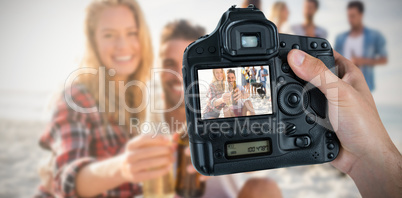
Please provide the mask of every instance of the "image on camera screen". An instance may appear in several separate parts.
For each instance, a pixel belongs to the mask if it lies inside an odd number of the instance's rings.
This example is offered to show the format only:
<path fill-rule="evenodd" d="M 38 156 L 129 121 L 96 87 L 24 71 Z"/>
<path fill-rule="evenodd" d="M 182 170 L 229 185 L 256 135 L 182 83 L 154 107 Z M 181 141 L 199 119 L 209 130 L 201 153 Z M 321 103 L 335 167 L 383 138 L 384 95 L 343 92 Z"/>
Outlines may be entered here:
<path fill-rule="evenodd" d="M 224 68 L 206 69 L 198 70 L 199 90 L 201 113 L 201 120 L 211 119 L 237 117 L 272 114 L 272 107 L 270 81 L 270 77 L 269 66 L 241 66 L 243 67 Z"/>

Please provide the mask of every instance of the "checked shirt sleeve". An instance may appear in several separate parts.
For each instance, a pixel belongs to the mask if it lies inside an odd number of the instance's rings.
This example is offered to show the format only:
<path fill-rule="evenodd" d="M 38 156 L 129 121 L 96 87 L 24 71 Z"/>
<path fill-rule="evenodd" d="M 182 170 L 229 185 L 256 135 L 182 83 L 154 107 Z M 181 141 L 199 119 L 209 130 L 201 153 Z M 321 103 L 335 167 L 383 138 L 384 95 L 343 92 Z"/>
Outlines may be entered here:
<path fill-rule="evenodd" d="M 53 187 L 56 197 L 79 197 L 76 193 L 76 179 L 78 171 L 87 164 L 88 164 L 97 160 L 90 155 L 90 147 L 92 138 L 91 129 L 90 113 L 81 113 L 74 110 L 68 105 L 64 98 L 65 94 L 70 94 L 77 105 L 86 108 L 96 105 L 90 95 L 82 90 L 72 87 L 69 91 L 65 91 L 63 97 L 57 104 L 57 109 L 49 126 L 44 136 L 42 136 L 40 143 L 43 147 L 49 147 L 55 153 L 56 158 Z"/>

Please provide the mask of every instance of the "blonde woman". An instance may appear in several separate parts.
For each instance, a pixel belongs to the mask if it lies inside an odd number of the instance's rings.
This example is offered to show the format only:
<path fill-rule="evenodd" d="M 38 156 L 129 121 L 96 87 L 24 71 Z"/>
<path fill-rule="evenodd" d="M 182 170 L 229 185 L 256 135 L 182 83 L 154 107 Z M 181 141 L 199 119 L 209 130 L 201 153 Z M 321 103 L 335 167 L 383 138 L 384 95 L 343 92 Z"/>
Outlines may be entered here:
<path fill-rule="evenodd" d="M 85 30 L 87 42 L 85 57 L 81 67 L 96 70 L 97 74 L 79 75 L 77 80 L 69 87 L 65 89 L 63 94 L 58 102 L 55 114 L 45 133 L 41 136 L 40 144 L 43 148 L 53 151 L 55 158 L 55 164 L 53 177 L 53 183 L 46 188 L 42 186 L 41 190 L 48 195 L 60 197 L 132 197 L 140 192 L 138 183 L 164 175 L 170 170 L 173 162 L 173 147 L 167 139 L 161 136 L 154 138 L 144 135 L 135 136 L 141 131 L 135 131 L 136 128 L 130 128 L 130 124 L 143 121 L 145 116 L 145 111 L 140 108 L 144 96 L 139 86 L 130 86 L 126 83 L 144 84 L 149 78 L 153 59 L 150 35 L 142 12 L 136 0 L 93 0 L 87 8 Z M 76 109 L 74 105 L 87 109 L 87 113 Z"/>
<path fill-rule="evenodd" d="M 270 10 L 269 19 L 270 20 L 277 26 L 279 33 L 290 33 L 290 27 L 288 23 L 287 22 L 289 15 L 289 11 L 287 6 L 285 2 L 278 1 L 273 4 Z"/>
<path fill-rule="evenodd" d="M 208 99 L 207 105 L 204 109 L 202 114 L 204 119 L 209 119 L 218 118 L 220 114 L 220 112 L 226 105 L 230 100 L 231 96 L 231 92 L 225 93 L 225 84 L 226 78 L 225 73 L 223 69 L 213 69 L 212 71 L 213 75 L 213 79 L 209 87 L 207 94 L 207 101 Z"/>

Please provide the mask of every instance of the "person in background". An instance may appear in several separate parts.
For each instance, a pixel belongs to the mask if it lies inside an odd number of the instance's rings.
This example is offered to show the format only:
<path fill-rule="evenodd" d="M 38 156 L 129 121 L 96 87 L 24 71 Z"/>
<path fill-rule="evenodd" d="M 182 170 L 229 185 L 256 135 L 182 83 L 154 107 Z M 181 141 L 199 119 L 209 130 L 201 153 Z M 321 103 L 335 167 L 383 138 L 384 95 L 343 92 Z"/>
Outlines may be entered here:
<path fill-rule="evenodd" d="M 93 0 L 87 8 L 85 23 L 85 29 L 87 45 L 84 59 L 80 68 L 89 68 L 96 70 L 96 74 L 80 74 L 70 87 L 66 88 L 57 103 L 56 110 L 50 123 L 40 139 L 40 147 L 49 150 L 53 153 L 54 161 L 49 165 L 54 172 L 45 178 L 50 178 L 52 182 L 45 182 L 48 186 L 41 186 L 39 197 L 133 197 L 141 193 L 140 182 L 159 177 L 168 173 L 173 167 L 175 148 L 170 141 L 162 136 L 153 138 L 148 135 L 138 135 L 141 131 L 132 131 L 130 125 L 132 118 L 140 122 L 144 122 L 146 110 L 135 112 L 127 110 L 139 107 L 142 103 L 143 94 L 139 86 L 125 86 L 131 81 L 146 83 L 149 79 L 153 58 L 150 34 L 144 16 L 138 3 L 134 0 Z M 106 72 L 102 77 L 102 70 Z"/>
<path fill-rule="evenodd" d="M 164 113 L 153 113 L 151 120 L 163 122 L 165 121 L 170 122 L 172 119 L 177 125 L 172 123 L 169 127 L 170 127 L 171 132 L 176 132 L 177 128 L 182 129 L 182 126 L 186 124 L 185 103 L 180 98 L 184 97 L 184 93 L 182 81 L 182 63 L 184 50 L 188 45 L 201 36 L 206 34 L 204 28 L 192 24 L 185 20 L 179 20 L 167 24 L 164 28 L 162 32 L 159 56 L 159 64 L 162 69 L 171 70 L 174 72 L 162 72 L 161 75 L 162 93 L 164 97 L 158 95 L 154 95 L 155 98 L 164 98 L 164 100 L 156 100 L 164 103 L 155 106 L 161 106 L 161 109 L 165 109 Z M 262 179 L 250 178 L 240 190 L 244 196 L 238 196 L 251 198 L 256 197 L 281 197 L 281 192 L 278 186 L 274 181 L 267 178 Z M 206 191 L 203 197 L 213 197 L 228 198 L 232 192 L 228 192 L 231 187 L 229 183 L 235 183 L 230 176 L 222 176 L 220 177 L 203 177 L 202 180 L 206 180 Z M 191 173 L 196 173 L 194 167 L 190 166 L 187 170 Z M 250 192 L 262 192 L 265 194 L 255 194 L 251 196 Z M 190 154 L 189 149 L 185 153 Z M 231 181 L 228 183 L 223 181 Z M 178 74 L 179 76 L 175 75 L 174 73 Z M 171 108 L 178 106 L 177 108 Z"/>
<path fill-rule="evenodd" d="M 244 0 L 242 6 L 240 7 L 245 8 L 246 8 L 251 4 L 253 4 L 256 8 L 260 9 L 262 8 L 261 5 L 261 0 Z"/>
<path fill-rule="evenodd" d="M 257 77 L 262 85 L 261 88 L 262 89 L 265 91 L 265 95 L 267 92 L 267 81 L 269 78 L 269 71 L 261 66 L 259 71 L 258 72 Z"/>
<path fill-rule="evenodd" d="M 316 25 L 315 25 L 314 21 L 314 17 L 319 8 L 319 4 L 318 0 L 305 0 L 304 3 L 303 12 L 304 16 L 304 20 L 303 24 L 295 25 L 294 24 L 291 28 L 292 33 L 297 35 L 313 37 L 327 38 L 327 31 L 323 28 Z"/>
<path fill-rule="evenodd" d="M 375 30 L 365 27 L 363 23 L 364 9 L 364 4 L 360 1 L 353 1 L 348 3 L 347 10 L 349 23 L 351 29 L 337 36 L 334 49 L 351 61 L 360 68 L 371 91 L 375 89 L 374 67 L 377 65 L 382 65 L 387 63 L 387 58 L 386 43 L 385 39 L 381 33 Z"/>
<path fill-rule="evenodd" d="M 257 93 L 256 92 L 256 87 L 254 86 L 256 82 L 257 71 L 256 70 L 254 66 L 250 67 L 250 92 L 249 92 L 253 98 Z"/>
<path fill-rule="evenodd" d="M 287 23 L 289 15 L 289 11 L 287 6 L 285 2 L 280 1 L 276 1 L 272 6 L 270 10 L 268 19 L 274 23 L 276 25 L 279 32 L 280 33 L 291 33 L 290 27 L 288 23 Z"/>
<path fill-rule="evenodd" d="M 241 80 L 242 78 L 242 85 L 247 92 L 250 93 L 250 68 L 248 67 L 242 67 L 241 73 L 242 75 Z"/>

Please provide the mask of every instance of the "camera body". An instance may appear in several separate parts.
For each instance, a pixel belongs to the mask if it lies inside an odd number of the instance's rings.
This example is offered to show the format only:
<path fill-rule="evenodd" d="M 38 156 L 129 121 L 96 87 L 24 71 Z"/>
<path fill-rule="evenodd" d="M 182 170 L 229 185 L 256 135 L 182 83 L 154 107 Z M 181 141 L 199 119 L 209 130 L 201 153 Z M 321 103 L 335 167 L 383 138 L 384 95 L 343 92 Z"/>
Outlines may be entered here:
<path fill-rule="evenodd" d="M 219 175 L 301 165 L 316 164 L 332 161 L 338 156 L 340 144 L 329 122 L 327 100 L 322 92 L 311 84 L 298 78 L 292 71 L 287 63 L 287 53 L 293 49 L 300 49 L 319 59 L 333 72 L 335 64 L 332 50 L 330 44 L 325 39 L 291 35 L 279 34 L 275 25 L 265 18 L 264 14 L 252 5 L 247 8 L 236 8 L 232 6 L 222 17 L 217 27 L 212 34 L 201 37 L 186 48 L 183 60 L 183 81 L 185 93 L 186 115 L 192 161 L 197 171 L 204 175 Z M 237 83 L 248 77 L 250 89 L 260 90 L 256 96 L 252 96 Z M 231 102 L 222 102 L 224 93 L 231 93 L 232 98 Z M 212 79 L 213 83 L 203 86 L 208 79 Z M 226 88 L 215 88 L 226 83 Z M 236 100 L 236 93 L 240 93 L 240 99 Z M 235 109 L 236 104 L 243 105 Z M 234 76 L 236 81 L 230 81 Z"/>

